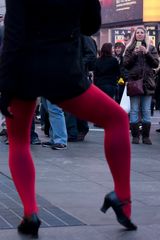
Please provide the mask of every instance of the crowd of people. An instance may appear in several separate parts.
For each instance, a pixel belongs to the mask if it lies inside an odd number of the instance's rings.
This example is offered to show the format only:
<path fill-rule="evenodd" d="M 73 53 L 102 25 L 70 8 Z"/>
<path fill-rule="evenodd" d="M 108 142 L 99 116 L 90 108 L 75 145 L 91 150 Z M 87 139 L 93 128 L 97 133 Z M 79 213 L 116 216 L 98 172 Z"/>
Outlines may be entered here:
<path fill-rule="evenodd" d="M 144 82 L 145 88 L 145 95 L 130 97 L 131 107 L 129 115 L 132 138 L 132 144 L 139 144 L 141 135 L 142 135 L 142 143 L 151 145 L 152 143 L 150 137 L 151 119 L 154 109 L 159 110 L 160 108 L 159 90 L 160 86 L 159 80 L 160 70 L 159 58 L 160 52 L 160 44 L 157 45 L 157 48 L 149 44 L 149 39 L 146 30 L 142 27 L 138 27 L 134 32 L 131 39 L 131 34 L 127 33 L 124 37 L 124 42 L 119 41 L 114 44 L 105 42 L 99 52 L 96 43 L 92 37 L 81 35 L 81 49 L 84 68 L 84 73 L 88 79 L 104 92 L 120 104 L 125 86 L 128 81 L 141 78 L 139 77 L 149 78 L 149 83 Z M 66 149 L 68 142 L 76 142 L 83 141 L 89 130 L 89 126 L 87 121 L 80 119 L 68 112 L 64 112 L 61 108 L 42 97 L 37 109 L 33 118 L 30 136 L 30 143 L 33 145 L 40 145 L 54 149 Z M 41 122 L 42 128 L 44 131 L 45 135 L 49 136 L 49 141 L 41 142 L 35 129 L 35 119 L 37 113 Z M 5 124 L 3 120 L 0 135 L 6 136 L 3 140 L 5 144 L 9 144 L 8 140 L 8 136 Z M 139 50 L 136 44 L 137 41 L 143 43 Z M 147 60 L 144 51 L 150 52 L 147 55 Z M 152 84 L 153 86 L 148 86 L 148 84 Z M 97 124 L 94 125 L 101 128 Z M 156 131 L 160 132 L 158 128 Z"/>
<path fill-rule="evenodd" d="M 15 0 L 6 2 L 6 11 L 4 35 L 0 63 L 0 109 L 6 120 L 9 149 L 9 165 L 12 177 L 24 208 L 24 214 L 22 222 L 18 226 L 19 233 L 37 237 L 41 222 L 38 216 L 38 210 L 35 189 L 35 170 L 29 144 L 41 144 L 35 131 L 35 120 L 34 116 L 37 97 L 41 97 L 41 118 L 43 130 L 47 128 L 43 124 L 48 124 L 48 133 L 50 141 L 41 143 L 44 147 L 48 146 L 55 150 L 66 149 L 68 141 L 73 142 L 83 141 L 89 130 L 88 121 L 104 128 L 104 151 L 114 183 L 113 191 L 105 195 L 101 211 L 105 213 L 110 207 L 113 209 L 119 223 L 129 230 L 136 230 L 137 226 L 131 221 L 131 200 L 130 171 L 131 151 L 129 129 L 131 127 L 132 143 L 137 145 L 140 141 L 140 132 L 139 125 L 142 124 L 142 140 L 144 144 L 152 144 L 150 137 L 151 117 L 151 102 L 153 95 L 157 100 L 157 105 L 159 109 L 159 74 L 159 46 L 157 51 L 156 47 L 150 45 L 147 32 L 143 27 L 137 27 L 130 38 L 126 38 L 125 44 L 121 43 L 104 43 L 98 57 L 96 43 L 90 36 L 99 30 L 101 23 L 101 17 L 100 4 L 98 0 L 60 1 L 26 1 Z M 131 108 L 129 116 L 120 106 L 121 99 L 126 82 L 138 80 L 143 77 L 144 95 L 130 96 Z M 90 79 L 90 70 L 93 74 Z M 48 123 L 44 119 L 48 119 Z"/>
<path fill-rule="evenodd" d="M 95 85 L 120 104 L 123 93 L 126 83 L 130 80 L 142 77 L 150 77 L 149 83 L 151 82 L 153 86 L 152 90 L 150 85 L 147 88 L 144 96 L 138 96 L 130 97 L 131 107 L 129 116 L 130 120 L 130 126 L 132 137 L 132 144 L 140 144 L 140 137 L 142 134 L 142 143 L 151 145 L 152 143 L 150 137 L 151 119 L 151 115 L 153 115 L 152 105 L 154 101 L 154 109 L 160 109 L 159 88 L 160 85 L 159 80 L 160 71 L 159 70 L 159 48 L 160 44 L 158 44 L 157 49 L 153 46 L 149 44 L 148 34 L 144 28 L 140 27 L 134 31 L 131 40 L 131 35 L 127 34 L 124 37 L 124 41 L 126 37 L 128 41 L 112 43 L 104 43 L 98 54 L 96 42 L 93 38 L 83 35 L 81 37 L 84 72 L 90 81 L 94 82 Z M 42 97 L 39 105 L 39 111 L 36 112 L 41 120 L 42 128 L 46 135 L 50 136 L 50 140 L 45 142 L 41 142 L 35 129 L 35 115 L 32 122 L 30 142 L 33 145 L 40 145 L 54 149 L 66 149 L 67 145 L 67 142 L 76 142 L 83 141 L 89 130 L 88 122 L 79 118 L 68 112 L 63 112 L 63 110 L 56 105 L 51 103 Z M 151 53 L 146 61 L 142 50 L 137 50 L 136 41 L 141 41 L 146 48 Z M 5 135 L 4 142 L 8 144 L 8 140 L 6 127 L 3 120 L 3 126 L 0 135 Z M 92 72 L 92 79 L 90 79 L 90 75 Z M 135 61 L 131 61 L 133 57 Z M 158 129 L 155 131 L 159 132 L 160 130 Z"/>

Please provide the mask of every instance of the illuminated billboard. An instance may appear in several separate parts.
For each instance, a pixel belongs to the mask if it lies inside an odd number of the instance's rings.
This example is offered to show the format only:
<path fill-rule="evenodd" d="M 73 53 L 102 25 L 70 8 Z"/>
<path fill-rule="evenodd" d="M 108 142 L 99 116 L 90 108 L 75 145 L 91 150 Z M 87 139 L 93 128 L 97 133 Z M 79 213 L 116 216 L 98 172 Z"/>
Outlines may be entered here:
<path fill-rule="evenodd" d="M 146 22 L 156 22 L 160 21 L 160 0 L 143 0 L 143 21 Z"/>
<path fill-rule="evenodd" d="M 141 20 L 143 15 L 143 0 L 111 0 L 111 3 L 109 7 L 107 7 L 103 6 L 103 2 L 101 3 L 102 5 L 102 23 L 104 24 L 124 22 L 132 21 L 137 20 Z"/>

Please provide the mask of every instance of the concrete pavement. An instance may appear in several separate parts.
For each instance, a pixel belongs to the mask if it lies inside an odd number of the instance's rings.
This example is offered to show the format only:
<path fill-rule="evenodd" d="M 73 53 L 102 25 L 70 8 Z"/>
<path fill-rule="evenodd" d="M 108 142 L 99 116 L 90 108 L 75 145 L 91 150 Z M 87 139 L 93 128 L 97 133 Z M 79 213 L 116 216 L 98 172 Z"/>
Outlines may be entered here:
<path fill-rule="evenodd" d="M 111 208 L 105 215 L 99 211 L 105 194 L 113 190 L 113 182 L 107 165 L 104 159 L 103 146 L 103 131 L 100 129 L 95 129 L 91 124 L 91 129 L 84 142 L 80 143 L 69 143 L 67 150 L 54 150 L 38 146 L 31 146 L 37 171 L 37 193 L 40 206 L 40 216 L 43 220 L 43 224 L 39 232 L 39 239 L 46 240 L 137 240 L 160 240 L 160 133 L 155 132 L 160 120 L 160 114 L 156 113 L 152 120 L 153 123 L 151 133 L 153 145 L 149 146 L 142 144 L 136 145 L 132 145 L 132 169 L 131 173 L 133 210 L 132 217 L 133 221 L 139 226 L 138 231 L 134 232 L 125 231 L 117 222 L 114 214 Z M 7 153 L 8 147 L 0 142 L 0 236 L 0 240 L 21 240 L 29 238 L 18 235 L 16 228 L 22 212 L 22 208 L 11 180 L 9 170 L 7 164 Z M 39 128 L 38 131 L 42 140 L 48 140 L 43 134 Z"/>

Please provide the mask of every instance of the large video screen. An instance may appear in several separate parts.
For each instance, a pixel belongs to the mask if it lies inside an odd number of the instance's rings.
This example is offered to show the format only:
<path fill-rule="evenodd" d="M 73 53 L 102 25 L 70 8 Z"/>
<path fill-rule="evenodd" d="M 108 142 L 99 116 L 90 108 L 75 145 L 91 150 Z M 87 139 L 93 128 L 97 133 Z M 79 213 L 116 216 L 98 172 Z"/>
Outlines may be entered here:
<path fill-rule="evenodd" d="M 115 23 L 137 20 L 142 19 L 143 15 L 143 0 L 110 0 L 110 6 L 106 7 L 103 6 L 103 2 L 100 0 L 102 7 L 102 23 L 104 24 Z"/>
<path fill-rule="evenodd" d="M 143 21 L 146 22 L 159 22 L 160 20 L 160 0 L 143 0 Z"/>

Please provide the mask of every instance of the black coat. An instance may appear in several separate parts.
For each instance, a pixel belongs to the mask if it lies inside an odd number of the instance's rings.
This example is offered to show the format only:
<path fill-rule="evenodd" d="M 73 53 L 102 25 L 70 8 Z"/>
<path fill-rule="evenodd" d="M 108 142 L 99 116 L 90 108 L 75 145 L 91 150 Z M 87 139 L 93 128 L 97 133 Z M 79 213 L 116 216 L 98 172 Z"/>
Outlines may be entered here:
<path fill-rule="evenodd" d="M 81 34 L 90 35 L 98 31 L 101 23 L 100 8 L 99 0 L 33 0 L 6 0 L 6 9 L 5 26 L 4 41 L 0 65 L 0 91 L 22 99 L 33 99 L 39 96 L 43 96 L 53 102 L 67 99 L 78 95 L 84 92 L 88 88 L 90 84 L 83 72 L 83 68 L 80 36 Z"/>
<path fill-rule="evenodd" d="M 106 85 L 110 85 L 115 86 L 117 85 L 117 81 L 120 76 L 120 68 L 118 62 L 116 58 L 112 56 L 108 56 L 101 58 L 97 59 L 96 65 L 94 73 L 94 81 L 95 85 L 101 88 L 102 87 Z"/>
<path fill-rule="evenodd" d="M 100 89 L 111 97 L 114 98 L 116 93 L 116 88 L 118 78 L 119 80 L 120 74 L 120 69 L 118 61 L 115 57 L 111 56 L 106 56 L 104 57 L 100 57 L 99 60 L 98 58 L 95 66 L 94 77 L 94 82 L 96 86 L 100 88 Z"/>

